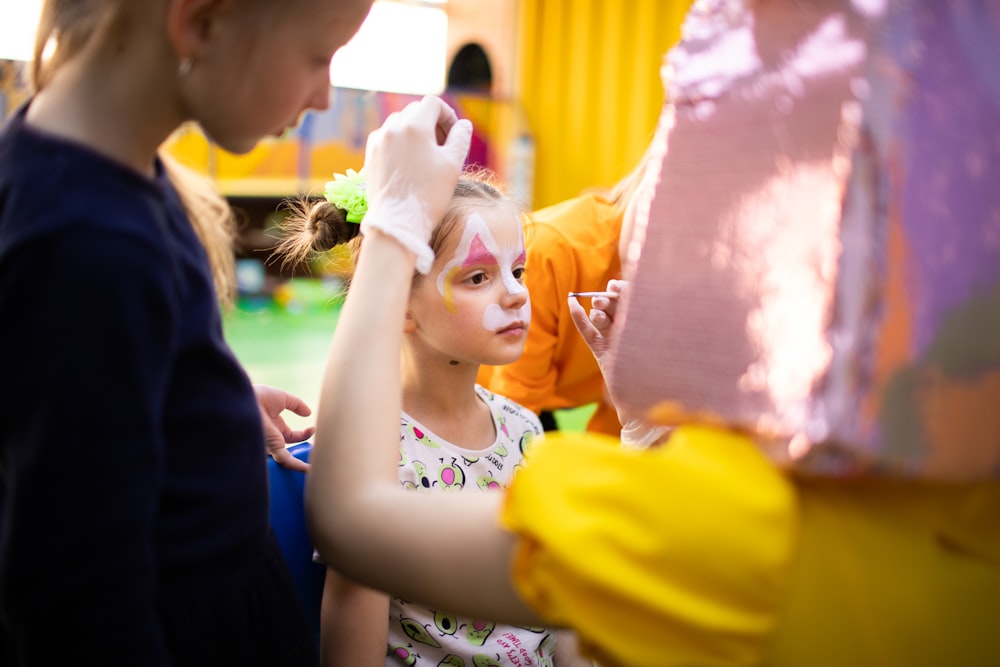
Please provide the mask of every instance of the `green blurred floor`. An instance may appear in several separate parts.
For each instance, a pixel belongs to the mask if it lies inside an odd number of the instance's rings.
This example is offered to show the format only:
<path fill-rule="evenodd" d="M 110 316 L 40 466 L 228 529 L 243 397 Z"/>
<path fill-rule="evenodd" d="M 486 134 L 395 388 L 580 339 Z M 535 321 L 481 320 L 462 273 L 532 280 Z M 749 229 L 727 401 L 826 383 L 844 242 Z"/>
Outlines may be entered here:
<path fill-rule="evenodd" d="M 339 285 L 325 285 L 319 280 L 295 279 L 280 287 L 275 298 L 243 298 L 224 318 L 225 334 L 233 350 L 254 383 L 272 385 L 301 397 L 315 410 L 318 404 L 320 384 L 330 339 L 338 318 L 341 301 Z M 561 430 L 582 430 L 595 406 L 585 406 L 579 409 L 558 411 L 555 415 Z M 314 424 L 313 419 L 287 415 L 285 420 L 295 429 Z"/>

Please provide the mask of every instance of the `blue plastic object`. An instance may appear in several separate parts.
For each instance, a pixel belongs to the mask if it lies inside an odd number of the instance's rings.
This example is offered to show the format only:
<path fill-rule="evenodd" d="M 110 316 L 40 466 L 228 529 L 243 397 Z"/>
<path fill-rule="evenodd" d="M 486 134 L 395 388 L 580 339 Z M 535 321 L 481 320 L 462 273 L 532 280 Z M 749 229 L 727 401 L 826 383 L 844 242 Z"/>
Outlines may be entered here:
<path fill-rule="evenodd" d="M 305 519 L 304 502 L 305 473 L 285 468 L 268 457 L 268 474 L 270 498 L 270 521 L 278 542 L 284 555 L 305 609 L 311 630 L 318 641 L 320 629 L 320 612 L 326 567 L 313 561 L 314 548 L 308 533 Z M 306 442 L 289 447 L 289 451 L 302 461 L 308 461 L 313 444 Z"/>

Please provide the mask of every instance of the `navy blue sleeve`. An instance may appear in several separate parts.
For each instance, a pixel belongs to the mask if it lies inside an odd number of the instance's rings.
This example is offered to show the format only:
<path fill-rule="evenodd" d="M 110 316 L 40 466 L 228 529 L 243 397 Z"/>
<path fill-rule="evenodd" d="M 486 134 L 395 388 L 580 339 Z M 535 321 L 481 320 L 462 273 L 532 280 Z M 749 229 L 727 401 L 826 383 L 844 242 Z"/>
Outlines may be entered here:
<path fill-rule="evenodd" d="M 148 238 L 103 233 L 96 239 L 85 231 L 61 235 L 54 246 L 44 240 L 0 260 L 0 377 L 0 435 L 3 475 L 0 593 L 4 621 L 18 640 L 12 651 L 25 665 L 166 665 L 169 661 L 155 601 L 157 581 L 153 534 L 164 467 L 162 408 L 171 360 L 177 306 L 169 286 L 171 268 L 164 252 Z"/>

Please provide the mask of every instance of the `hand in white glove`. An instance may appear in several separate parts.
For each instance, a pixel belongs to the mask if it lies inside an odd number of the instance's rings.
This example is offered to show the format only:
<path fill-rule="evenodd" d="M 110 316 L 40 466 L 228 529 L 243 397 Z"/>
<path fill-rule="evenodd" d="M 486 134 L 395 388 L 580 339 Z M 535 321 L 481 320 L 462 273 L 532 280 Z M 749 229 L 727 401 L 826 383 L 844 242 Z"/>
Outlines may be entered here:
<path fill-rule="evenodd" d="M 601 296 L 593 297 L 589 315 L 575 297 L 570 296 L 569 301 L 570 314 L 578 331 L 590 348 L 596 359 L 603 375 L 607 377 L 608 352 L 611 346 L 615 331 L 613 325 L 620 298 L 612 298 Z M 670 430 L 668 427 L 653 425 L 636 416 L 624 414 L 618 409 L 619 419 L 622 425 L 621 439 L 624 446 L 635 448 L 645 448 L 663 440 Z M 628 281 L 610 280 L 605 291 L 622 296 L 628 288 Z"/>
<path fill-rule="evenodd" d="M 433 262 L 433 253 L 428 244 L 432 232 L 447 209 L 469 148 L 472 134 L 471 121 L 458 119 L 453 109 L 438 97 L 425 97 L 388 116 L 382 127 L 369 134 L 364 167 L 368 210 L 361 224 L 363 233 L 376 230 L 392 237 L 417 256 L 417 270 L 426 275 Z"/>

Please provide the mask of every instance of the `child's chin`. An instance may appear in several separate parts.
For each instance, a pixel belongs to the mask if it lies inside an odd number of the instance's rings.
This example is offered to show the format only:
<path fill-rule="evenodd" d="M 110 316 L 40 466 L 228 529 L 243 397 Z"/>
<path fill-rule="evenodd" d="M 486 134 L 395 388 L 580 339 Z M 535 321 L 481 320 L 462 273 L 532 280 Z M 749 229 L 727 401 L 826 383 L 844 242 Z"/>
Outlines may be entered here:
<path fill-rule="evenodd" d="M 523 346 L 515 353 L 504 355 L 500 355 L 492 359 L 482 362 L 482 365 L 499 366 L 507 365 L 516 361 L 520 358 L 523 350 Z"/>

